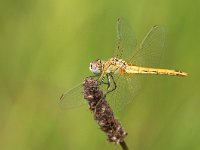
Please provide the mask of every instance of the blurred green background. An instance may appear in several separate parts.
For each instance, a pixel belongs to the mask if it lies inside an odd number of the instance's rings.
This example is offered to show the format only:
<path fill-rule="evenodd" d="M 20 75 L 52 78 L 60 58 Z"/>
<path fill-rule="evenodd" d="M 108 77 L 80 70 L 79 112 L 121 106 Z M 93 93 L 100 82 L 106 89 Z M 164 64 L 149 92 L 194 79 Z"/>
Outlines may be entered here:
<path fill-rule="evenodd" d="M 154 24 L 159 24 L 165 27 L 166 32 L 165 53 L 160 67 L 178 69 L 188 72 L 189 76 L 185 78 L 160 76 L 154 76 L 148 79 L 148 83 L 137 98 L 124 110 L 117 116 L 128 133 L 126 141 L 130 149 L 139 150 L 200 150 L 200 96 L 199 91 L 200 61 L 198 61 L 200 55 L 199 46 L 200 24 L 200 2 L 197 0 L 186 1 L 188 0 L 165 0 L 161 1 L 157 0 L 109 1 L 76 0 L 72 1 L 56 0 L 34 0 L 30 1 L 20 0 L 1 0 L 0 5 L 0 115 L 0 150 L 45 150 L 114 149 L 121 149 L 119 145 L 110 144 L 106 141 L 106 137 L 104 133 L 100 131 L 98 126 L 89 110 L 87 105 L 78 108 L 65 111 L 59 108 L 58 102 L 61 94 L 68 89 L 81 82 L 86 76 L 91 75 L 88 68 L 89 62 L 97 58 L 105 59 L 111 57 L 113 52 L 115 40 L 115 25 L 117 18 L 122 16 L 128 20 L 133 27 L 139 41 Z"/>

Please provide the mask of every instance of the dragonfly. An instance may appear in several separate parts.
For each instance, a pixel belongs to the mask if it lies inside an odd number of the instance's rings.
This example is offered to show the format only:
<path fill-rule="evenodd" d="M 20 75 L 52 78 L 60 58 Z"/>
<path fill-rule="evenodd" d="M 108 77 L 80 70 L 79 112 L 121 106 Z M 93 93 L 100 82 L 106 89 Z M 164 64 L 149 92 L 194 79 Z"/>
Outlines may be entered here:
<path fill-rule="evenodd" d="M 160 58 L 163 52 L 164 40 L 164 29 L 158 25 L 154 25 L 149 31 L 137 47 L 137 41 L 134 33 L 131 27 L 125 19 L 119 18 L 116 24 L 116 46 L 114 52 L 114 57 L 110 58 L 106 60 L 97 59 L 91 62 L 89 66 L 90 71 L 96 76 L 98 77 L 97 79 L 101 85 L 106 85 L 106 94 L 108 102 L 115 111 L 119 111 L 131 102 L 137 94 L 141 87 L 142 78 L 141 80 L 142 74 L 159 75 L 164 75 L 185 77 L 188 73 L 180 71 L 168 69 L 164 69 L 156 68 Z M 68 108 L 79 106 L 87 102 L 83 100 L 82 88 L 82 84 L 80 84 L 69 90 L 62 95 L 60 99 L 60 103 L 61 107 Z"/>

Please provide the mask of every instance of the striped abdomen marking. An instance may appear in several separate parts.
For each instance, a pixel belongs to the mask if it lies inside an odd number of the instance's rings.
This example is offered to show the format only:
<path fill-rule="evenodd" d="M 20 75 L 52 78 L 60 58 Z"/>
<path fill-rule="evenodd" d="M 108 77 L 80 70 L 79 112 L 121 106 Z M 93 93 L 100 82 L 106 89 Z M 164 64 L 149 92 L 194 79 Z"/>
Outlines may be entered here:
<path fill-rule="evenodd" d="M 187 76 L 187 74 L 188 73 L 179 71 L 166 69 L 149 68 L 134 66 L 127 66 L 126 69 L 126 73 L 130 74 L 134 73 L 147 74 L 159 74 L 164 75 L 179 76 Z"/>

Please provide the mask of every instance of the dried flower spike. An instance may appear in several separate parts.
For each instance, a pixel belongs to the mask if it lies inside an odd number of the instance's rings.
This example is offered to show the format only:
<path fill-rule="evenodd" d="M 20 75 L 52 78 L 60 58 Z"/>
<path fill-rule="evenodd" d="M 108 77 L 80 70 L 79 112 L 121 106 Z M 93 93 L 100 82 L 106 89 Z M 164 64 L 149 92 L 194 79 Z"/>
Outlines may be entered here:
<path fill-rule="evenodd" d="M 105 98 L 105 96 L 99 86 L 98 82 L 94 79 L 90 77 L 86 78 L 83 84 L 84 90 L 83 89 L 84 97 L 87 101 L 89 105 L 89 107 L 94 116 L 94 118 L 100 126 L 101 130 L 105 132 L 108 138 L 108 141 L 112 142 L 116 144 L 120 144 L 122 146 L 123 150 L 127 150 L 128 149 L 125 142 L 124 143 L 124 139 L 127 135 L 127 132 L 125 131 L 124 130 L 119 122 L 114 116 L 113 112 L 111 108 L 107 102 Z"/>

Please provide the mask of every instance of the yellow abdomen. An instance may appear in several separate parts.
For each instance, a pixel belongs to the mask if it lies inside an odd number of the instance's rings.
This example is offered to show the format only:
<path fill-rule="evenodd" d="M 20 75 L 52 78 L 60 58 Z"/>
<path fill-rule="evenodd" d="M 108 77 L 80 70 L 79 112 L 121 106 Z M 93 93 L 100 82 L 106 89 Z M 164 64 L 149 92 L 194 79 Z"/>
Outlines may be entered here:
<path fill-rule="evenodd" d="M 125 70 L 127 72 L 125 73 L 131 74 L 135 74 L 133 73 L 138 74 L 138 73 L 141 74 L 159 74 L 164 75 L 179 76 L 187 76 L 187 74 L 188 73 L 179 71 L 166 69 L 150 68 L 143 67 L 133 66 L 127 66 Z"/>

